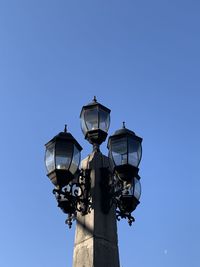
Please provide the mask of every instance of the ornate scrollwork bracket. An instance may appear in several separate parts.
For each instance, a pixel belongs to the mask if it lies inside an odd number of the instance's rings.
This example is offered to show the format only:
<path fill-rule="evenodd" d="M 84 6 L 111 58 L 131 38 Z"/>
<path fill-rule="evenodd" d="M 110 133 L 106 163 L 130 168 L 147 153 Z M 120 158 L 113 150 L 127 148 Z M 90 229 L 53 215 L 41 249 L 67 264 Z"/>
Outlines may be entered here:
<path fill-rule="evenodd" d="M 77 213 L 77 212 L 81 212 L 82 215 L 85 215 L 91 211 L 91 206 L 90 185 L 90 170 L 81 170 L 79 174 L 78 173 L 77 178 L 71 181 L 65 186 L 61 188 L 58 187 L 53 190 L 53 194 L 54 194 L 58 203 L 58 205 L 64 213 L 68 214 L 68 217 L 66 221 L 70 229 L 72 225 L 72 221 L 76 219 Z"/>
<path fill-rule="evenodd" d="M 135 220 L 135 218 L 130 214 L 132 213 L 126 213 L 119 210 L 116 210 L 116 217 L 119 222 L 121 219 L 127 219 L 128 221 L 128 225 L 129 223 L 130 227 Z"/>

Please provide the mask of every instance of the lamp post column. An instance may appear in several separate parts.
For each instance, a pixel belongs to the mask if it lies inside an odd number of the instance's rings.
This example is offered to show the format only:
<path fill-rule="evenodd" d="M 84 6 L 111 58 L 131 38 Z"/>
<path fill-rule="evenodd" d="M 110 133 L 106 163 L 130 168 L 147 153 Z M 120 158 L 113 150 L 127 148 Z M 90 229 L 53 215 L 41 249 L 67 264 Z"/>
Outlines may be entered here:
<path fill-rule="evenodd" d="M 103 169 L 109 168 L 108 158 L 98 151 L 95 151 L 82 161 L 82 169 L 90 169 L 91 189 L 91 194 L 92 208 L 91 212 L 83 216 L 78 212 L 77 219 L 73 260 L 73 267 L 120 267 L 119 261 L 118 242 L 117 232 L 116 215 L 114 204 L 106 213 L 103 207 L 105 203 L 106 199 L 103 193 L 102 182 L 105 177 L 103 177 L 102 170 Z"/>

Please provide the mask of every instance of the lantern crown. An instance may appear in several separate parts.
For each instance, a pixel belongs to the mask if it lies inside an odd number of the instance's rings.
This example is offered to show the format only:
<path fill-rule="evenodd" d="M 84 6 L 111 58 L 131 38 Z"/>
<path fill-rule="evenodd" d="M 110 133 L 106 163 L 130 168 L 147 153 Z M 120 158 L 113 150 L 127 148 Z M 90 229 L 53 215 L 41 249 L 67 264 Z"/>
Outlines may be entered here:
<path fill-rule="evenodd" d="M 82 148 L 75 138 L 72 135 L 72 134 L 64 130 L 64 132 L 61 132 L 59 133 L 55 136 L 48 142 L 44 145 L 47 147 L 51 144 L 57 141 L 68 141 L 74 143 L 81 152 Z"/>
<path fill-rule="evenodd" d="M 88 103 L 87 105 L 83 106 L 81 111 L 80 116 L 81 118 L 81 112 L 82 114 L 83 110 L 87 109 L 91 109 L 91 108 L 99 106 L 97 107 L 100 108 L 105 111 L 109 113 L 111 112 L 111 110 L 100 103 L 98 102 L 96 97 L 95 95 L 92 101 L 93 102 Z"/>
<path fill-rule="evenodd" d="M 115 133 L 111 136 L 109 137 L 109 141 L 112 138 L 120 138 L 124 136 L 130 136 L 135 137 L 133 138 L 139 141 L 142 142 L 142 138 L 136 135 L 135 132 L 127 128 L 126 129 L 125 122 L 123 122 L 123 127 L 115 131 Z M 108 141 L 108 145 L 109 147 L 109 143 Z"/>

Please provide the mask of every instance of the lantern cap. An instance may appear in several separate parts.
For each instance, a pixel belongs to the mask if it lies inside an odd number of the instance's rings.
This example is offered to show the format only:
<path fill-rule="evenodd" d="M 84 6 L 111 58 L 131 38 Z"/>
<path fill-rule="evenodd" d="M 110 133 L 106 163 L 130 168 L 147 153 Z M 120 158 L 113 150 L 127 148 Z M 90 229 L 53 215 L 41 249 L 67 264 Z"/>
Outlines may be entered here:
<path fill-rule="evenodd" d="M 117 138 L 125 136 L 133 136 L 134 138 L 135 139 L 139 141 L 140 142 L 142 142 L 142 138 L 136 135 L 135 132 L 134 132 L 130 130 L 125 127 L 125 122 L 123 122 L 123 125 L 121 129 L 116 130 L 114 134 L 109 137 L 108 144 L 109 142 L 109 140 L 115 138 Z"/>
<path fill-rule="evenodd" d="M 59 140 L 59 141 L 62 140 L 71 141 L 76 145 L 80 152 L 82 149 L 82 148 L 75 138 L 73 137 L 71 133 L 67 132 L 67 125 L 65 124 L 64 132 L 61 132 L 55 136 L 48 142 L 45 145 L 46 147 L 52 143 L 53 143 Z"/>
<path fill-rule="evenodd" d="M 109 113 L 111 112 L 111 110 L 98 102 L 97 103 L 97 99 L 95 95 L 93 101 L 82 107 L 81 113 L 80 114 L 80 118 L 83 111 L 84 110 L 89 109 L 94 107 L 98 107 L 105 111 Z"/>

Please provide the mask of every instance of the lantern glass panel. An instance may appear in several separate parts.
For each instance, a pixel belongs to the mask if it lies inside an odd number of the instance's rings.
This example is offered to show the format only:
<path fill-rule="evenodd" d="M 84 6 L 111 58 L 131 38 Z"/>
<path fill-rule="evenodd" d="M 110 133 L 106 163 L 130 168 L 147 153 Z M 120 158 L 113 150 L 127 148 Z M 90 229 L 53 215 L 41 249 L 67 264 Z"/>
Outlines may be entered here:
<path fill-rule="evenodd" d="M 58 142 L 56 145 L 56 167 L 57 169 L 68 170 L 72 159 L 73 148 L 73 144 L 71 143 L 62 143 Z"/>
<path fill-rule="evenodd" d="M 84 110 L 81 114 L 81 128 L 84 135 L 86 135 L 87 131 L 87 129 L 84 116 L 85 112 Z"/>
<path fill-rule="evenodd" d="M 128 162 L 129 164 L 135 167 L 138 167 L 139 164 L 141 159 L 142 150 L 140 142 L 131 138 L 129 138 L 128 143 L 128 158 L 129 156 Z"/>
<path fill-rule="evenodd" d="M 46 168 L 48 173 L 52 172 L 55 168 L 55 145 L 54 143 L 46 148 L 45 159 Z"/>
<path fill-rule="evenodd" d="M 112 141 L 112 148 L 111 146 L 112 151 L 112 155 L 114 162 L 116 166 L 121 165 L 127 164 L 127 138 L 125 137 L 123 138 L 117 139 Z"/>
<path fill-rule="evenodd" d="M 80 162 L 80 152 L 74 144 L 74 150 L 73 157 L 69 171 L 73 174 L 75 174 L 79 166 Z"/>
<path fill-rule="evenodd" d="M 101 109 L 100 108 L 99 115 L 99 121 L 100 119 L 99 124 L 99 128 L 105 132 L 109 132 L 108 131 L 110 124 L 110 114 L 107 112 Z"/>
<path fill-rule="evenodd" d="M 113 159 L 112 155 L 112 151 L 110 150 L 109 149 L 108 158 L 109 156 L 109 161 L 111 169 L 113 170 L 115 165 Z"/>
<path fill-rule="evenodd" d="M 84 114 L 84 118 L 87 130 L 90 131 L 90 130 L 94 130 L 98 129 L 98 112 L 97 108 L 95 108 L 91 109 L 85 110 Z"/>
<path fill-rule="evenodd" d="M 134 195 L 137 200 L 139 200 L 141 195 L 141 184 L 139 180 L 135 178 L 134 179 L 134 184 L 135 182 L 134 189 Z"/>

